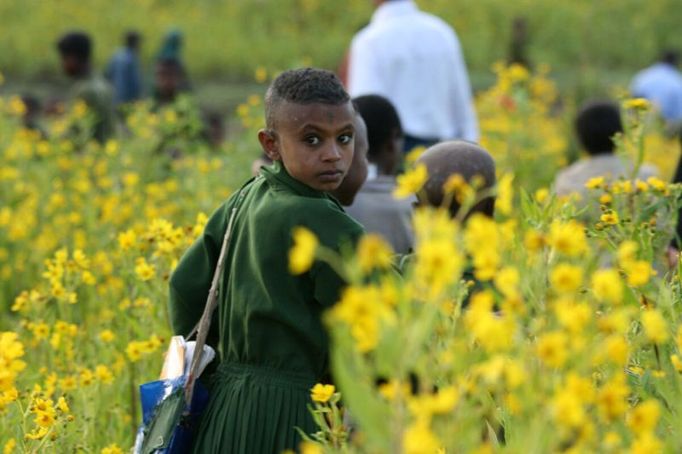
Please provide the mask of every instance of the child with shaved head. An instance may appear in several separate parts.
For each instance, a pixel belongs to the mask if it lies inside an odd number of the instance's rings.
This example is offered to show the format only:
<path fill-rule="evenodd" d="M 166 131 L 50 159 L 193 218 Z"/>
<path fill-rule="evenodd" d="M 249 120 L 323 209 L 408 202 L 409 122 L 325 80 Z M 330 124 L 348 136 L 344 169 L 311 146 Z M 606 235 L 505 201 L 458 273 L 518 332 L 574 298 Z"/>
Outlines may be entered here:
<path fill-rule="evenodd" d="M 423 190 L 417 196 L 420 205 L 427 205 L 435 207 L 442 207 L 447 203 L 447 208 L 453 218 L 458 217 L 465 218 L 475 213 L 479 213 L 492 217 L 494 213 L 495 198 L 490 194 L 496 183 L 495 162 L 487 151 L 474 143 L 463 141 L 450 141 L 437 144 L 424 151 L 416 163 L 425 165 L 428 173 L 428 179 Z M 459 213 L 461 206 L 457 198 L 446 195 L 445 185 L 453 175 L 460 175 L 462 180 L 476 190 L 476 201 L 469 211 L 463 215 Z"/>

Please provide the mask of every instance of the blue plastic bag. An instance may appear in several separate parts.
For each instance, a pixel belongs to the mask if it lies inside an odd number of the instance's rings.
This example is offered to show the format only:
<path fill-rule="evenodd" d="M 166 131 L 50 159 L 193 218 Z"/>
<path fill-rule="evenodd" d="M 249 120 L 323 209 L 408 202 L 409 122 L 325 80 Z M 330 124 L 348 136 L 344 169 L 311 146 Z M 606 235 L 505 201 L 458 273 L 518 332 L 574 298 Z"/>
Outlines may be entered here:
<path fill-rule="evenodd" d="M 188 409 L 184 399 L 186 376 L 177 378 L 153 381 L 140 386 L 140 396 L 142 408 L 143 424 L 138 430 L 134 450 L 135 454 L 177 454 L 189 452 L 191 448 L 201 415 L 208 402 L 209 392 L 199 381 L 195 382 L 195 386 L 191 404 Z"/>

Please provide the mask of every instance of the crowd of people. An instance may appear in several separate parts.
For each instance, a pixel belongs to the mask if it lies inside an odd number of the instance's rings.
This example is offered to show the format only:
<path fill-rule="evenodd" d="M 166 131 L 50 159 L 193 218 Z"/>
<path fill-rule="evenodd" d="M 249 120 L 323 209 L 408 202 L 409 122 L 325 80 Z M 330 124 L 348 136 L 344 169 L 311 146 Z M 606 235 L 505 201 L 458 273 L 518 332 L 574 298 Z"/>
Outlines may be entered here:
<path fill-rule="evenodd" d="M 145 75 L 140 53 L 143 38 L 137 31 L 127 31 L 123 37 L 123 44 L 112 56 L 102 72 L 93 66 L 94 41 L 90 34 L 82 31 L 67 32 L 56 41 L 56 49 L 60 58 L 62 72 L 71 82 L 70 90 L 60 98 L 49 99 L 44 103 L 31 94 L 23 94 L 22 99 L 25 106 L 24 125 L 28 129 L 38 131 L 44 138 L 47 134 L 42 126 L 42 115 L 61 114 L 63 110 L 59 105 L 65 102 L 72 105 L 79 100 L 84 103 L 92 123 L 84 132 L 87 140 L 93 140 L 101 144 L 126 132 L 125 118 L 134 102 L 146 100 L 150 101 L 152 113 L 166 107 L 171 107 L 192 89 L 182 57 L 183 35 L 179 30 L 172 29 L 163 39 L 159 50 L 154 58 L 152 75 Z M 202 138 L 211 146 L 218 147 L 224 138 L 223 116 L 213 111 L 199 111 L 199 107 L 195 106 L 201 117 L 203 124 Z"/>
<path fill-rule="evenodd" d="M 309 433 L 316 429 L 306 406 L 311 386 L 329 379 L 329 346 L 320 315 L 337 301 L 344 282 L 331 266 L 318 261 L 299 274 L 291 274 L 287 255 L 292 243 L 292 231 L 303 225 L 326 247 L 338 251 L 367 232 L 380 233 L 398 254 L 407 255 L 413 250 L 412 213 L 419 206 L 445 207 L 452 217 L 464 220 L 473 213 L 494 216 L 496 172 L 492 155 L 477 144 L 479 133 L 463 51 L 455 31 L 441 19 L 419 10 L 412 0 L 380 0 L 369 24 L 354 36 L 347 59 L 346 85 L 331 71 L 309 68 L 284 71 L 271 84 L 265 96 L 265 127 L 257 135 L 263 154 L 253 167 L 254 177 L 214 212 L 201 236 L 182 257 L 170 280 L 170 314 L 174 333 L 187 336 L 201 317 L 232 211 L 236 212 L 221 282 L 220 300 L 208 342 L 221 352 L 210 399 L 196 441 L 195 452 L 272 453 L 296 448 L 300 438 L 294 427 Z M 96 116 L 91 138 L 103 143 L 115 133 L 118 108 L 150 95 L 159 106 L 170 103 L 191 87 L 181 57 L 182 35 L 175 30 L 169 34 L 156 58 L 153 89 L 145 90 L 139 55 L 141 36 L 133 31 L 125 34 L 123 47 L 114 54 L 101 77 L 92 65 L 92 38 L 78 31 L 63 36 L 57 44 L 65 74 L 74 80 L 74 97 L 85 102 Z M 588 157 L 569 166 L 558 175 L 554 186 L 557 194 L 582 193 L 586 181 L 595 176 L 627 177 L 635 165 L 614 154 L 614 136 L 623 130 L 618 106 L 611 101 L 591 101 L 581 108 L 575 121 L 576 133 Z M 682 123 L 682 76 L 677 69 L 677 54 L 667 51 L 658 63 L 635 76 L 631 93 L 652 100 L 672 131 Z M 395 199 L 396 177 L 403 168 L 405 152 L 419 146 L 427 147 L 416 163 L 426 166 L 428 178 L 423 190 L 413 199 Z M 443 184 L 453 175 L 459 175 L 480 193 L 476 204 L 463 214 L 457 200 L 444 197 Z M 642 165 L 637 176 L 643 179 L 658 174 L 654 166 Z"/>

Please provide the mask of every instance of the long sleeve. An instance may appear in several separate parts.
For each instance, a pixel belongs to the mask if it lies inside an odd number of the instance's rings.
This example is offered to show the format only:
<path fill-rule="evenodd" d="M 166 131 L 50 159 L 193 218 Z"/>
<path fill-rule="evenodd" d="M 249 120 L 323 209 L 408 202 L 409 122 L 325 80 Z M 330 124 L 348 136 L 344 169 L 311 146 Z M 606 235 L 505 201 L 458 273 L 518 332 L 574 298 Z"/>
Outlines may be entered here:
<path fill-rule="evenodd" d="M 474 107 L 471 85 L 468 77 L 466 64 L 463 55 L 459 42 L 456 37 L 456 44 L 455 66 L 454 97 L 452 101 L 454 104 L 455 123 L 457 130 L 457 137 L 466 140 L 474 142 L 478 142 L 479 138 L 479 131 L 477 119 Z"/>
<path fill-rule="evenodd" d="M 194 327 L 200 319 L 203 312 L 217 263 L 227 222 L 229 200 L 219 208 L 210 218 L 203 233 L 192 245 L 182 257 L 170 279 L 169 285 L 170 289 L 169 310 L 172 329 L 175 334 L 186 336 Z M 218 333 L 217 312 L 213 318 L 207 342 L 211 345 L 217 345 Z"/>
<path fill-rule="evenodd" d="M 360 36 L 353 40 L 350 51 L 348 67 L 348 88 L 349 94 L 353 97 L 362 95 L 375 94 L 386 96 L 385 82 L 381 78 L 381 71 L 378 67 L 379 63 L 379 57 L 374 50 L 370 43 L 362 42 L 363 38 Z"/>
<path fill-rule="evenodd" d="M 325 247 L 333 250 L 337 253 L 342 253 L 349 248 L 353 248 L 364 232 L 362 227 L 340 210 L 337 216 L 328 216 L 318 218 L 325 220 L 316 225 L 311 226 L 314 232 L 319 235 L 319 241 Z M 326 263 L 318 261 L 314 265 L 311 271 L 311 276 L 313 280 L 315 300 L 327 307 L 336 303 L 340 296 L 341 290 L 347 283 L 338 275 L 334 269 Z M 330 226 L 335 226 L 331 230 Z"/>

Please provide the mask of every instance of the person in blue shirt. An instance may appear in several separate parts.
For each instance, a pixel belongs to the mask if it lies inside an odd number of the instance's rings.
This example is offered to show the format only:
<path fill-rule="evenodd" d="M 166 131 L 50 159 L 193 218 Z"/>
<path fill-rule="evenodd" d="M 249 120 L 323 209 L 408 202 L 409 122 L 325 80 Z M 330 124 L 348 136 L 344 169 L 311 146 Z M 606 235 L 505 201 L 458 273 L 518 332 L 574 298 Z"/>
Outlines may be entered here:
<path fill-rule="evenodd" d="M 653 65 L 639 72 L 634 78 L 630 89 L 633 96 L 647 99 L 656 105 L 663 119 L 671 126 L 682 124 L 682 73 L 678 70 L 679 56 L 678 51 L 668 50 L 663 53 L 659 61 Z"/>
<path fill-rule="evenodd" d="M 139 51 L 141 40 L 140 34 L 134 31 L 128 31 L 124 37 L 124 46 L 117 51 L 111 59 L 105 72 L 105 75 L 112 85 L 114 89 L 114 103 L 118 105 L 136 101 L 142 97 L 143 91 L 142 75 L 139 60 Z"/>

